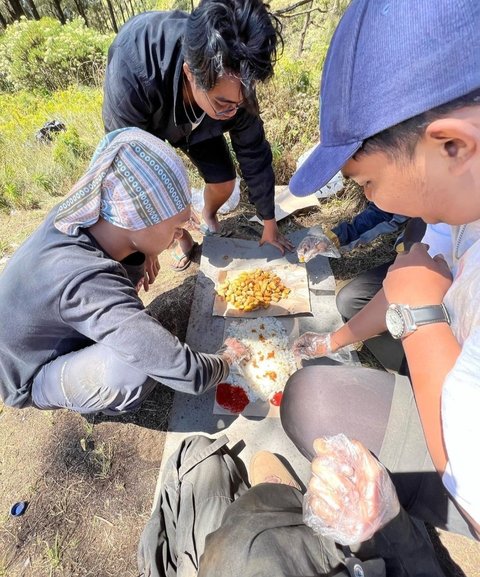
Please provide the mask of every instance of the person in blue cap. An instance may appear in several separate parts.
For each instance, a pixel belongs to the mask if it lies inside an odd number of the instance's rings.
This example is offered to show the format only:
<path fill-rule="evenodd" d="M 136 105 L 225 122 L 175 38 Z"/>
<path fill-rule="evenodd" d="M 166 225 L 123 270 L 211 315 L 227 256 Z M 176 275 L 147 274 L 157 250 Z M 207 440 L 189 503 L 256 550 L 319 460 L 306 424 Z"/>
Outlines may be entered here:
<path fill-rule="evenodd" d="M 480 306 L 480 4 L 474 0 L 424 0 L 418 3 L 401 0 L 352 0 L 334 34 L 325 63 L 321 86 L 321 143 L 293 177 L 289 188 L 299 197 L 323 186 L 339 169 L 363 187 L 366 197 L 383 210 L 421 218 L 428 224 L 424 240 L 398 256 L 388 272 L 382 289 L 360 313 L 331 335 L 304 334 L 295 345 L 296 352 L 307 359 L 387 331 L 402 342 L 410 372 L 410 379 L 365 368 L 308 366 L 295 373 L 286 387 L 281 410 L 284 429 L 305 455 L 312 457 L 312 439 L 342 432 L 363 442 L 391 470 L 402 505 L 411 513 L 438 526 L 478 538 L 480 534 L 480 462 L 475 450 L 480 441 Z"/>
<path fill-rule="evenodd" d="M 145 254 L 158 254 L 170 246 L 190 216 L 190 191 L 187 173 L 181 160 L 171 147 L 149 133 L 136 128 L 126 128 L 110 133 L 100 144 L 85 174 L 74 186 L 67 197 L 53 209 L 40 226 L 12 256 L 0 278 L 0 397 L 6 405 L 18 408 L 31 406 L 41 409 L 67 408 L 84 414 L 102 412 L 113 415 L 137 409 L 143 401 L 160 383 L 185 393 L 199 394 L 225 379 L 231 363 L 245 354 L 245 348 L 237 341 L 229 340 L 220 354 L 206 354 L 192 350 L 167 331 L 145 308 L 138 296 L 138 286 L 143 282 Z"/>

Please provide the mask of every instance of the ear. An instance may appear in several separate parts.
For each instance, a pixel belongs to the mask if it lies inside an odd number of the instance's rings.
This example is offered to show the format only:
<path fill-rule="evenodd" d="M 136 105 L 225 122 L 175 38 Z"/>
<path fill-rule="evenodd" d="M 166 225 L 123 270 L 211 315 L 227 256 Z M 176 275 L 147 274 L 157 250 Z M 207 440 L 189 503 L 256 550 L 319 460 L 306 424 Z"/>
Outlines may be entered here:
<path fill-rule="evenodd" d="M 441 156 L 448 160 L 450 169 L 453 174 L 458 175 L 470 169 L 471 163 L 477 159 L 477 156 L 480 152 L 480 131 L 475 124 L 467 120 L 456 118 L 443 118 L 434 121 L 428 126 L 425 132 L 425 138 L 428 144 L 432 145 L 439 150 Z"/>
<path fill-rule="evenodd" d="M 183 70 L 189 82 L 192 83 L 193 81 L 193 75 L 189 66 L 185 61 L 183 64 Z"/>

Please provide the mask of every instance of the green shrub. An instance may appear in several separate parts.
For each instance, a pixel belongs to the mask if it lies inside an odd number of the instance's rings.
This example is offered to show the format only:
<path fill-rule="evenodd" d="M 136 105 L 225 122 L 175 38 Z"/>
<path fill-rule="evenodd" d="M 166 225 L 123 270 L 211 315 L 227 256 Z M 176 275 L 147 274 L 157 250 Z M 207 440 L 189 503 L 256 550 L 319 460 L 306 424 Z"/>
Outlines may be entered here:
<path fill-rule="evenodd" d="M 77 19 L 62 26 L 58 21 L 50 18 L 43 18 L 39 21 L 23 19 L 7 27 L 6 31 L 0 39 L 0 90 L 45 90 L 49 91 L 64 89 L 73 84 L 82 84 L 92 86 L 99 85 L 105 64 L 107 49 L 114 35 L 104 35 L 93 29 L 85 26 L 82 20 Z"/>
<path fill-rule="evenodd" d="M 81 140 L 75 127 L 72 127 L 57 135 L 53 147 L 53 160 L 68 172 L 74 171 L 79 162 L 84 163 L 90 158 L 90 148 L 87 143 Z"/>
<path fill-rule="evenodd" d="M 101 120 L 101 90 L 88 88 L 71 88 L 64 91 L 58 91 L 51 95 L 41 95 L 23 91 L 12 94 L 0 94 L 0 209 L 32 208 L 52 204 L 52 197 L 63 195 L 68 192 L 74 182 L 83 174 L 91 156 L 103 134 L 103 128 Z M 50 144 L 37 142 L 35 135 L 45 122 L 54 119 L 62 121 L 67 127 L 66 132 L 58 133 Z"/>
<path fill-rule="evenodd" d="M 264 85 L 259 85 L 258 95 L 267 138 L 271 144 L 273 159 L 273 166 L 277 185 L 287 184 L 295 169 L 298 157 L 315 142 L 318 141 L 318 80 L 319 76 L 309 65 L 306 61 L 291 58 L 285 53 L 276 65 L 274 78 Z"/>

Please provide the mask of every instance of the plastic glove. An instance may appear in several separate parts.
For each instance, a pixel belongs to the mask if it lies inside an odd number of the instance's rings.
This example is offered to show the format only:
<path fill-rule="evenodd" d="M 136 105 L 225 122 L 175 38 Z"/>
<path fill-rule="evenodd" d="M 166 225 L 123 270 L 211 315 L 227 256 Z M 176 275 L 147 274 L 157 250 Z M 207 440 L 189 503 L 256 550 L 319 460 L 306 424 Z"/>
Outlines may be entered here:
<path fill-rule="evenodd" d="M 300 262 L 307 262 L 314 258 L 315 256 L 320 255 L 328 257 L 339 258 L 340 254 L 337 248 L 331 240 L 327 236 L 322 234 L 323 235 L 308 235 L 302 240 L 297 248 L 297 254 Z"/>
<path fill-rule="evenodd" d="M 251 354 L 249 348 L 240 341 L 234 338 L 227 338 L 224 343 L 221 349 L 217 352 L 230 366 L 234 364 L 238 364 L 242 361 L 246 361 L 249 360 Z"/>
<path fill-rule="evenodd" d="M 325 356 L 344 364 L 351 364 L 353 361 L 351 353 L 349 349 L 345 347 L 332 351 L 332 338 L 331 333 L 321 333 L 307 332 L 300 336 L 293 344 L 293 351 L 296 357 L 302 359 L 310 359 Z"/>
<path fill-rule="evenodd" d="M 315 532 L 328 537 L 343 545 L 350 545 L 368 540 L 380 529 L 399 514 L 400 506 L 395 488 L 386 470 L 359 441 L 351 441 L 344 435 L 338 435 L 333 437 L 316 439 L 314 443 L 314 449 L 317 455 L 311 463 L 312 475 L 303 504 L 305 524 L 311 527 Z"/>
<path fill-rule="evenodd" d="M 302 359 L 307 359 L 325 356 L 327 356 L 332 353 L 331 342 L 331 333 L 325 333 L 321 334 L 312 332 L 306 332 L 297 339 L 295 341 L 293 345 L 293 351 L 296 356 Z"/>

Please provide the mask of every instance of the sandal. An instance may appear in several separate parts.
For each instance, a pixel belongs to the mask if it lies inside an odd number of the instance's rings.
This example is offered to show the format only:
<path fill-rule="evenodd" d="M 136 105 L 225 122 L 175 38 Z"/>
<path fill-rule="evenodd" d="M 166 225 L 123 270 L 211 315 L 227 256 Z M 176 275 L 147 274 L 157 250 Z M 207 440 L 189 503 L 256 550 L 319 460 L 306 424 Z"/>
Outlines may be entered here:
<path fill-rule="evenodd" d="M 195 248 L 199 246 L 198 242 L 194 241 L 190 249 L 184 253 L 183 252 L 179 253 L 173 252 L 173 256 L 174 262 L 170 268 L 175 271 L 179 272 L 183 271 L 190 266 L 191 262 L 191 258 Z M 182 264 L 179 264 L 184 260 L 186 261 Z"/>

